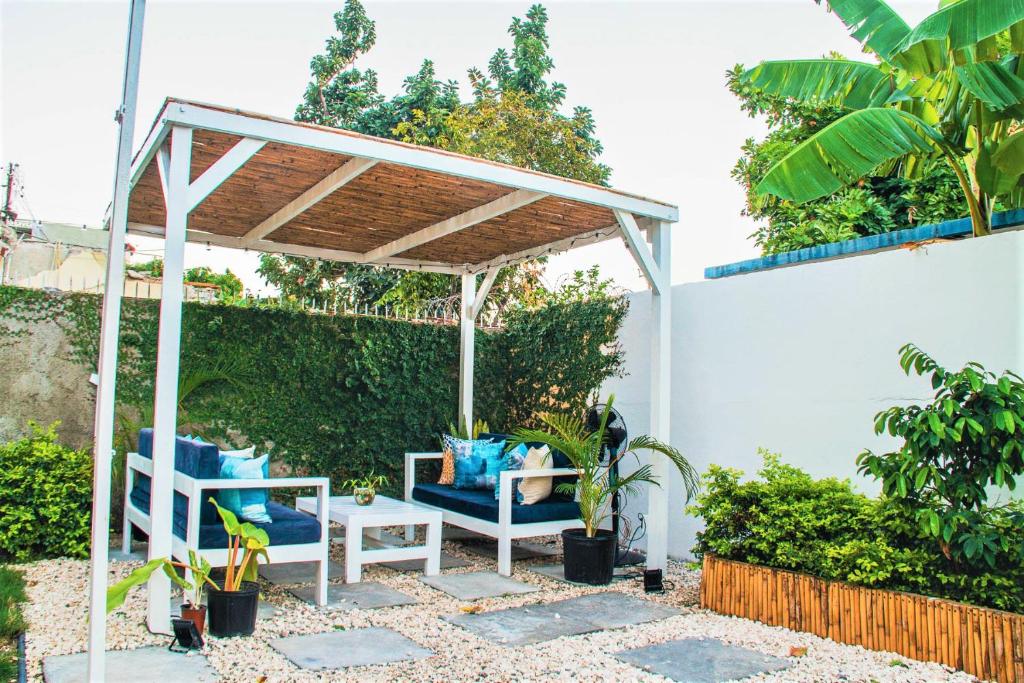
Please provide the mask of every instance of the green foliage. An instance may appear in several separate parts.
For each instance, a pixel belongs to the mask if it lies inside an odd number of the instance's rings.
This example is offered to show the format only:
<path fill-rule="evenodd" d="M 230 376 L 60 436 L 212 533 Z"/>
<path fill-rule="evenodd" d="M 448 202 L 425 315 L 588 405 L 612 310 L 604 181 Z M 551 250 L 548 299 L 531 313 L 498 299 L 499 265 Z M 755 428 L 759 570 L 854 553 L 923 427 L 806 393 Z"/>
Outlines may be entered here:
<path fill-rule="evenodd" d="M 38 558 L 67 556 L 83 558 L 88 555 L 90 536 L 92 459 L 87 451 L 67 448 L 57 443 L 56 423 L 44 428 L 29 422 L 30 435 L 0 446 L 0 559 L 20 562 Z"/>
<path fill-rule="evenodd" d="M 17 675 L 18 652 L 15 640 L 27 627 L 19 605 L 27 601 L 23 573 L 12 568 L 0 565 L 0 681 L 15 680 Z"/>
<path fill-rule="evenodd" d="M 1024 117 L 1024 59 L 1024 5 L 1014 2 L 994 3 L 989 0 L 963 0 L 947 3 L 912 29 L 882 0 L 828 0 L 828 5 L 879 63 L 858 63 L 840 59 L 769 61 L 738 75 L 739 82 L 773 97 L 840 109 L 840 117 L 799 144 L 770 168 L 753 191 L 800 203 L 827 197 L 841 188 L 881 170 L 908 178 L 921 178 L 938 162 L 947 163 L 957 177 L 976 236 L 991 232 L 991 214 L 1000 205 L 1011 209 L 1024 205 L 1024 163 L 1012 138 Z"/>
<path fill-rule="evenodd" d="M 1024 611 L 1024 565 L 1016 557 L 1024 546 L 1024 527 L 1010 525 L 1013 518 L 1023 512 L 1020 504 L 987 512 L 989 523 L 1002 527 L 1007 546 L 993 567 L 959 565 L 949 560 L 921 529 L 913 511 L 894 498 L 870 498 L 855 492 L 848 480 L 825 479 L 817 480 L 795 467 L 781 463 L 780 456 L 761 450 L 764 462 L 757 479 L 741 482 L 742 472 L 713 464 L 702 478 L 702 491 L 688 512 L 702 516 L 706 527 L 698 534 L 694 554 L 714 553 L 724 558 L 812 574 L 822 578 L 878 588 L 912 592 L 1014 611 Z"/>
<path fill-rule="evenodd" d="M 227 268 L 224 273 L 217 274 L 210 268 L 206 266 L 202 266 L 188 269 L 184 272 L 184 281 L 190 283 L 201 283 L 212 284 L 218 287 L 217 299 L 218 303 L 227 304 L 238 303 L 242 298 L 244 287 L 242 281 Z"/>
<path fill-rule="evenodd" d="M 215 506 L 228 536 L 228 559 L 223 589 L 227 592 L 235 592 L 239 590 L 243 581 L 257 581 L 258 561 L 261 556 L 269 564 L 267 548 L 270 543 L 267 532 L 249 522 L 240 522 L 233 512 L 220 506 L 212 495 L 208 500 Z"/>
<path fill-rule="evenodd" d="M 253 308 L 186 303 L 183 308 L 182 353 L 183 383 L 195 389 L 183 399 L 188 428 L 222 444 L 253 444 L 296 472 L 330 476 L 334 485 L 372 470 L 400 483 L 404 452 L 431 450 L 457 411 L 459 328 L 368 317 L 318 315 L 278 308 Z M 605 282 L 581 276 L 570 289 L 553 297 L 555 304 L 510 313 L 502 330 L 477 333 L 475 413 L 498 429 L 530 424 L 536 411 L 556 409 L 582 412 L 591 394 L 608 378 L 621 372 L 623 356 L 616 339 L 627 309 L 626 300 L 609 292 Z M 91 370 L 98 355 L 99 298 L 93 295 L 53 296 L 37 291 L 0 287 L 0 344 L 9 320 L 52 321 L 63 328 L 72 346 L 72 357 Z M 124 300 L 119 354 L 118 401 L 143 413 L 152 404 L 159 301 Z M 220 378 L 197 386 L 189 369 Z M 79 481 L 88 495 L 89 475 Z"/>
<path fill-rule="evenodd" d="M 387 484 L 389 480 L 383 475 L 377 475 L 371 470 L 369 474 L 356 478 L 350 479 L 342 483 L 342 490 L 367 489 L 375 490 Z"/>
<path fill-rule="evenodd" d="M 697 490 L 697 475 L 683 455 L 673 447 L 646 435 L 635 437 L 623 446 L 608 466 L 602 463 L 603 448 L 607 441 L 605 431 L 614 401 L 614 394 L 608 398 L 597 429 L 591 432 L 583 419 L 572 414 L 545 413 L 540 416 L 544 429 L 519 428 L 514 430 L 510 445 L 540 442 L 564 454 L 576 470 L 577 480 L 570 484 L 562 483 L 556 488 L 560 493 L 575 494 L 587 537 L 594 537 L 602 521 L 608 517 L 610 500 L 619 490 L 635 496 L 639 490 L 639 484 L 661 485 L 655 476 L 651 464 L 643 464 L 631 473 L 613 480 L 610 476 L 611 465 L 630 454 L 636 455 L 640 450 L 666 457 L 681 474 L 687 503 Z"/>
<path fill-rule="evenodd" d="M 918 347 L 909 344 L 900 349 L 900 364 L 906 374 L 929 375 L 935 395 L 932 401 L 924 405 L 895 406 L 875 416 L 875 432 L 900 438 L 903 444 L 895 451 L 879 455 L 867 450 L 858 457 L 859 472 L 881 479 L 884 493 L 902 502 L 916 514 L 923 533 L 936 541 L 950 560 L 995 568 L 1001 555 L 1008 551 L 1011 541 L 1006 534 L 1006 526 L 1024 522 L 1022 514 L 1006 509 L 992 511 L 987 505 L 991 487 L 1014 490 L 1016 477 L 1024 474 L 1024 380 L 1010 371 L 998 377 L 973 361 L 955 373 L 942 367 Z M 1009 559 L 1024 563 L 1024 545 L 1018 557 Z"/>
<path fill-rule="evenodd" d="M 743 186 L 747 203 L 742 213 L 760 222 L 757 229 L 751 236 L 766 255 L 958 218 L 968 215 L 964 195 L 953 170 L 943 163 L 926 164 L 917 178 L 905 178 L 895 168 L 879 167 L 851 187 L 803 204 L 754 191 L 772 167 L 814 134 L 842 116 L 844 109 L 820 101 L 808 103 L 800 99 L 769 94 L 757 85 L 765 72 L 744 80 L 745 69 L 738 64 L 729 74 L 729 89 L 741 100 L 741 108 L 754 117 L 765 117 L 770 132 L 764 140 L 747 139 L 742 148 L 743 154 L 732 170 L 732 177 Z M 803 83 L 794 83 L 791 87 L 811 87 Z M 854 62 L 837 62 L 845 66 Z"/>
<path fill-rule="evenodd" d="M 346 0 L 344 10 L 334 15 L 336 33 L 327 40 L 324 52 L 311 60 L 311 78 L 295 115 L 296 119 L 424 145 L 594 183 L 607 184 L 611 169 L 597 161 L 602 151 L 591 110 L 577 106 L 569 116 L 559 111 L 566 97 L 566 85 L 546 80 L 555 67 L 549 52 L 546 10 L 540 5 L 531 5 L 524 18 L 515 17 L 509 27 L 512 49 L 498 48 L 488 63 L 486 76 L 478 67 L 467 70 L 474 98 L 462 103 L 456 80 L 439 81 L 432 61 L 424 59 L 419 70 L 404 80 L 403 92 L 389 99 L 378 92 L 377 73 L 357 68 L 356 62 L 370 51 L 376 42 L 376 29 L 359 0 Z M 448 274 L 395 271 L 373 266 L 327 263 L 287 256 L 262 255 L 259 273 L 286 298 L 314 299 L 326 305 L 390 305 L 402 310 L 416 310 L 430 301 L 458 295 L 458 279 Z M 540 284 L 536 262 L 503 268 L 490 297 L 501 305 L 511 301 L 530 306 Z"/>

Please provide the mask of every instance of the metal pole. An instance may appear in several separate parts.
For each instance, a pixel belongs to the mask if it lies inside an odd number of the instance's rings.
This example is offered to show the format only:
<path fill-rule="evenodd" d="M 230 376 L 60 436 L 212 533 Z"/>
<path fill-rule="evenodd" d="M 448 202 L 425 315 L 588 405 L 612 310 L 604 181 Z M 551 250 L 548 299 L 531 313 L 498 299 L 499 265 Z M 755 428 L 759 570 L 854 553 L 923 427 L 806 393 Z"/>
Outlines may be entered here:
<path fill-rule="evenodd" d="M 129 178 L 134 131 L 145 4 L 145 0 L 131 0 L 121 104 L 115 115 L 120 127 L 116 156 L 116 169 L 108 243 L 106 281 L 103 298 L 94 431 L 94 459 L 93 502 L 91 522 L 91 560 L 89 628 L 87 676 L 89 681 L 102 681 L 106 678 L 105 665 L 106 597 L 108 565 L 111 464 L 113 446 L 116 372 L 122 288 L 118 285 L 124 278 L 125 244 L 129 194 Z"/>

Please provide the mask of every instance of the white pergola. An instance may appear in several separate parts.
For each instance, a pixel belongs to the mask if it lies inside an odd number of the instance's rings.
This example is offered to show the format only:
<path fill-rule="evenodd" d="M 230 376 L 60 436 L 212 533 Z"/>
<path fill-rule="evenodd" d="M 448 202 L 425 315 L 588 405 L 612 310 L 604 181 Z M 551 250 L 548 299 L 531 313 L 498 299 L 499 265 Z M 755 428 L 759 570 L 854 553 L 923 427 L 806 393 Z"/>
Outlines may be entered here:
<path fill-rule="evenodd" d="M 174 463 L 185 242 L 462 276 L 459 411 L 469 425 L 473 416 L 474 322 L 501 267 L 581 245 L 621 237 L 652 289 L 651 364 L 651 435 L 669 441 L 670 301 L 670 229 L 679 217 L 675 206 L 607 188 L 437 150 L 195 102 L 168 98 L 130 167 L 127 215 L 120 217 L 130 232 L 166 239 L 157 357 L 149 558 L 169 557 L 171 548 Z M 109 461 L 112 442 L 117 335 L 124 256 L 124 234 L 113 235 L 105 294 L 98 394 L 90 647 L 90 671 L 102 671 L 105 619 L 103 608 L 107 574 L 106 526 L 109 506 Z M 667 552 L 667 488 L 651 487 L 648 518 L 648 566 L 664 569 Z M 155 632 L 169 633 L 170 583 L 162 573 L 154 573 L 148 592 L 148 627 Z M 667 459 L 656 457 L 654 474 L 667 482 L 670 473 Z M 120 224 L 115 214 L 111 231 Z"/>

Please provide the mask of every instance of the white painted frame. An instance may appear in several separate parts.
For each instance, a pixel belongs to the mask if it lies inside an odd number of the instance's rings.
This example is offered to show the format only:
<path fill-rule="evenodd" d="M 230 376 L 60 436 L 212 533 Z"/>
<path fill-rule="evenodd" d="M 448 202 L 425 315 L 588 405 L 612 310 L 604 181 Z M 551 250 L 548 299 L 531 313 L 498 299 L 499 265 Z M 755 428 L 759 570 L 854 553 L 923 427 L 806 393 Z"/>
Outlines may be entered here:
<path fill-rule="evenodd" d="M 188 562 L 190 549 L 207 559 L 213 567 L 225 567 L 228 562 L 228 548 L 199 549 L 200 516 L 203 492 L 218 489 L 316 488 L 312 510 L 306 510 L 316 517 L 321 526 L 321 536 L 317 542 L 305 544 L 273 545 L 267 549 L 270 563 L 297 562 L 317 562 L 315 601 L 318 606 L 326 605 L 327 595 L 329 551 L 329 522 L 327 508 L 330 497 L 329 479 L 325 477 L 297 477 L 243 480 L 196 479 L 175 470 L 173 480 L 173 490 L 185 496 L 188 500 L 186 534 L 184 539 L 172 534 L 170 556 L 181 562 Z M 130 496 L 137 474 L 145 474 L 155 481 L 153 461 L 136 453 L 128 453 L 124 494 L 123 551 L 126 555 L 131 552 L 132 526 L 136 527 L 152 538 L 153 520 L 151 515 L 136 507 Z M 150 511 L 154 510 L 151 494 Z"/>
<path fill-rule="evenodd" d="M 576 470 L 569 468 L 554 468 L 523 470 L 505 470 L 500 473 L 500 486 L 498 504 L 499 522 L 492 522 L 417 501 L 412 497 L 416 482 L 416 465 L 419 461 L 443 458 L 440 452 L 406 452 L 405 457 L 405 500 L 416 505 L 442 512 L 443 522 L 497 539 L 498 553 L 498 573 L 504 576 L 511 576 L 511 540 L 516 539 L 559 534 L 562 530 L 584 528 L 583 522 L 578 517 L 568 520 L 512 524 L 512 480 L 517 479 L 577 475 Z M 407 526 L 406 538 L 412 540 L 412 530 Z"/>

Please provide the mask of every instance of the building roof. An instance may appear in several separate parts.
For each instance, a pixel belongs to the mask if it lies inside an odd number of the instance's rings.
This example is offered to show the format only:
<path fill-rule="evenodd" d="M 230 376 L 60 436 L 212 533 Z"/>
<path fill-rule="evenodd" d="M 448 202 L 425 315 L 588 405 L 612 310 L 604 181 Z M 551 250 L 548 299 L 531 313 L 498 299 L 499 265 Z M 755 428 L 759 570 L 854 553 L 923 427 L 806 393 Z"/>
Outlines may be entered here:
<path fill-rule="evenodd" d="M 165 144 L 174 125 L 192 128 L 189 241 L 353 262 L 448 272 L 473 272 L 620 235 L 624 220 L 642 229 L 652 221 L 676 222 L 679 213 L 675 206 L 613 189 L 430 148 L 196 102 L 168 98 L 133 163 L 128 229 L 145 234 L 162 234 L 166 218 L 160 164 L 169 164 Z"/>

